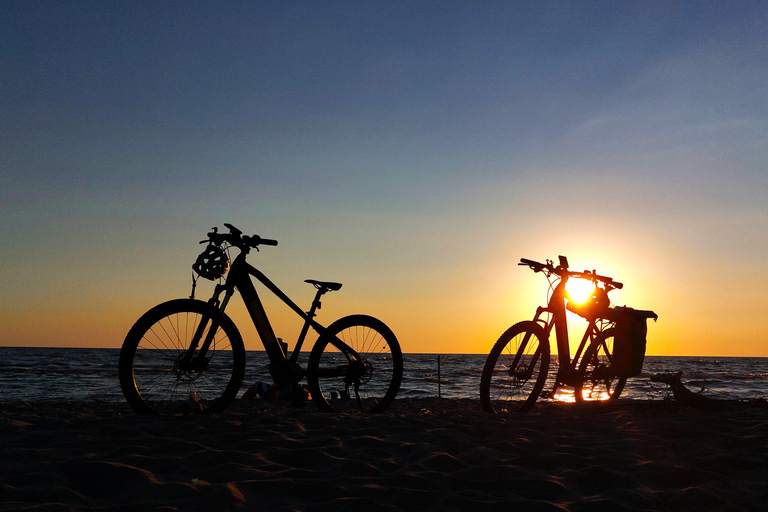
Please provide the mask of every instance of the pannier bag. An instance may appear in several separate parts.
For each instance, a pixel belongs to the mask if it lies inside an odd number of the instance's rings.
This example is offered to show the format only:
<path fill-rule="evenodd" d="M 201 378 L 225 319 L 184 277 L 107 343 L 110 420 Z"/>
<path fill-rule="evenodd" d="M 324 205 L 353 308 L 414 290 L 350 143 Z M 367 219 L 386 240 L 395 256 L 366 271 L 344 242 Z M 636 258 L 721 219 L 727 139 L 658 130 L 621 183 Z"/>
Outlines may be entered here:
<path fill-rule="evenodd" d="M 613 373 L 618 377 L 634 377 L 641 374 L 646 349 L 647 319 L 652 317 L 655 321 L 658 317 L 653 311 L 636 310 L 628 307 L 614 307 L 615 329 L 612 365 Z"/>

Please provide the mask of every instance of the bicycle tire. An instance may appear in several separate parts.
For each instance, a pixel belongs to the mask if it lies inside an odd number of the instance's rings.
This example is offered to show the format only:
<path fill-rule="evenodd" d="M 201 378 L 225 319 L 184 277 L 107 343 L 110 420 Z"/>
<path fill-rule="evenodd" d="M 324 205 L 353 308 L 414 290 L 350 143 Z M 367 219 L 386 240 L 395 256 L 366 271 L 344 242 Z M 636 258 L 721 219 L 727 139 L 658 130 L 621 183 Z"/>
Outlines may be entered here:
<path fill-rule="evenodd" d="M 398 393 L 403 374 L 403 357 L 399 343 L 393 332 L 381 320 L 365 315 L 351 315 L 333 322 L 318 339 L 311 352 L 307 367 L 307 380 L 312 399 L 321 411 L 381 413 L 392 403 Z M 364 369 L 356 371 L 356 362 L 350 359 L 333 344 L 337 337 L 361 356 Z"/>
<path fill-rule="evenodd" d="M 514 325 L 501 335 L 491 350 L 484 366 L 480 386 L 480 397 L 482 410 L 489 413 L 506 412 L 526 412 L 532 408 L 546 383 L 550 360 L 550 350 L 548 337 L 542 327 L 531 321 L 524 321 Z"/>
<path fill-rule="evenodd" d="M 241 386 L 245 371 L 245 351 L 241 335 L 231 319 L 206 302 L 190 299 L 176 299 L 158 305 L 146 312 L 131 328 L 122 345 L 118 369 L 121 388 L 129 404 L 138 414 L 181 414 L 222 412 L 231 403 Z M 210 332 L 212 322 L 218 325 L 214 338 L 204 359 L 200 359 L 194 367 L 184 364 L 182 360 L 198 327 L 204 319 L 206 323 L 205 333 Z"/>
<path fill-rule="evenodd" d="M 577 373 L 577 381 L 574 387 L 574 395 L 577 402 L 618 399 L 626 383 L 626 377 L 617 377 L 612 375 L 611 366 L 614 332 L 613 327 L 599 333 L 591 343 L 580 363 Z"/>

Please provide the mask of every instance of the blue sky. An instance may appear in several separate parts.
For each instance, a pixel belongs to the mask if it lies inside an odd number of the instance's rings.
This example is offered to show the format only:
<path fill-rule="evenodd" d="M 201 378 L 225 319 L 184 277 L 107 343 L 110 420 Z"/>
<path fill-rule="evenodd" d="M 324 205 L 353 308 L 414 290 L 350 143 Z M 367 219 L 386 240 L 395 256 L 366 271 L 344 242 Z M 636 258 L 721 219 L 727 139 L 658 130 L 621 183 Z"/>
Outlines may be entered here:
<path fill-rule="evenodd" d="M 227 222 L 282 242 L 261 252 L 255 261 L 300 303 L 309 301 L 305 277 L 343 281 L 346 288 L 328 300 L 327 318 L 360 311 L 383 317 L 410 351 L 484 352 L 509 323 L 528 317 L 545 297 L 544 281 L 515 266 L 520 257 L 539 259 L 568 255 L 575 267 L 596 268 L 628 284 L 615 301 L 661 311 L 656 333 L 659 353 L 768 355 L 765 288 L 768 283 L 768 182 L 766 133 L 768 106 L 768 4 L 761 2 L 3 2 L 0 6 L 0 204 L 3 344 L 118 346 L 132 321 L 152 304 L 188 293 L 190 266 L 209 227 Z"/>

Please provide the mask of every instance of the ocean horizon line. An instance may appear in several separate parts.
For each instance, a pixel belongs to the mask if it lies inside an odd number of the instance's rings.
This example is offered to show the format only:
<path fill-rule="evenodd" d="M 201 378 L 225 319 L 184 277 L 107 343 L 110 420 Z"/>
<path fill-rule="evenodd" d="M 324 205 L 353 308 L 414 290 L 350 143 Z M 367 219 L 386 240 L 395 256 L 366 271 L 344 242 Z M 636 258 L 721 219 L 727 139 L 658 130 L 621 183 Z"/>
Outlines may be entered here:
<path fill-rule="evenodd" d="M 84 346 L 27 345 L 15 344 L 0 344 L 0 349 L 6 348 L 23 349 L 48 349 L 53 350 L 57 349 L 68 350 L 112 350 L 119 351 L 122 347 Z M 646 354 L 645 357 L 674 357 L 697 358 L 716 358 L 720 359 L 729 358 L 744 358 L 767 359 L 768 355 L 724 355 L 702 354 Z M 483 353 L 471 352 L 443 352 L 405 351 L 401 352 L 406 355 L 428 356 L 432 355 L 436 356 L 451 355 L 478 356 L 487 356 L 488 352 Z M 250 349 L 246 348 L 246 352 L 261 353 L 265 353 L 265 349 Z M 301 350 L 302 354 L 309 354 L 311 350 Z M 556 351 L 553 351 L 552 356 L 558 355 Z"/>

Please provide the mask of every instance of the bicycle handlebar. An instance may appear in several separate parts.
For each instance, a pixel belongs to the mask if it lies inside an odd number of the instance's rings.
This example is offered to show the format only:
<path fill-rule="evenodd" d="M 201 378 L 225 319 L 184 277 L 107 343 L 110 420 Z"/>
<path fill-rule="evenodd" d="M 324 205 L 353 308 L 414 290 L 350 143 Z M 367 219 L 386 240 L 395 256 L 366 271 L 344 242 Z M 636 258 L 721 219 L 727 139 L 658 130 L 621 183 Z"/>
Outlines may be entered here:
<path fill-rule="evenodd" d="M 201 241 L 200 243 L 212 243 L 219 245 L 224 242 L 240 249 L 247 248 L 256 248 L 260 245 L 277 246 L 279 241 L 273 239 L 263 238 L 258 235 L 254 235 L 250 236 L 241 234 L 243 232 L 230 224 L 226 223 L 223 225 L 229 229 L 230 233 L 218 233 L 218 228 L 214 227 L 212 232 L 208 233 L 208 240 Z"/>
<path fill-rule="evenodd" d="M 547 260 L 547 263 L 542 263 L 527 259 L 521 258 L 519 265 L 524 266 L 528 266 L 535 272 L 546 271 L 551 274 L 551 272 L 561 277 L 573 277 L 595 281 L 600 281 L 614 288 L 619 289 L 623 289 L 623 283 L 613 280 L 613 278 L 607 276 L 597 275 L 595 270 L 591 271 L 586 270 L 582 272 L 569 271 L 567 267 L 567 259 L 560 257 L 561 262 L 565 262 L 565 266 L 561 265 L 555 267 L 552 261 Z"/>
<path fill-rule="evenodd" d="M 555 270 L 552 268 L 548 268 L 552 265 L 547 265 L 531 260 L 526 259 L 522 257 L 518 265 L 525 266 L 529 266 L 535 272 L 539 272 L 545 269 L 552 271 Z"/>
<path fill-rule="evenodd" d="M 257 239 L 257 244 L 255 245 L 263 245 L 276 246 L 278 245 L 278 241 L 274 239 L 270 239 L 259 237 L 258 235 L 254 235 L 250 238 L 253 243 L 253 239 Z"/>

